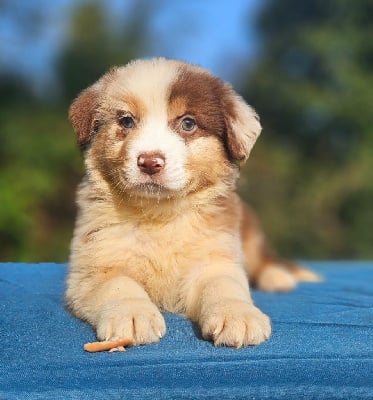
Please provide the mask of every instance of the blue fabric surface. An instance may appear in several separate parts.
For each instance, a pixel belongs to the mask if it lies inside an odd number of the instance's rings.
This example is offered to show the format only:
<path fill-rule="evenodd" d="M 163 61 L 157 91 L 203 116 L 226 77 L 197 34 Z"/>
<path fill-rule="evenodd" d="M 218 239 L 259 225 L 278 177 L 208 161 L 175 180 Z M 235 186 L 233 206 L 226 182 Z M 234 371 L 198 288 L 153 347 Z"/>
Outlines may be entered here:
<path fill-rule="evenodd" d="M 63 297 L 66 266 L 57 264 L 0 264 L 0 399 L 163 399 L 216 399 L 373 399 L 373 262 L 304 263 L 325 276 L 326 282 L 319 284 L 301 284 L 297 290 L 288 294 L 271 294 L 253 291 L 253 295 L 258 306 L 272 317 L 273 334 L 270 340 L 261 346 L 237 350 L 226 348 L 215 348 L 212 344 L 202 340 L 198 327 L 180 316 L 166 314 L 167 334 L 159 344 L 128 349 L 126 353 L 87 353 L 83 351 L 83 343 L 95 340 L 94 333 L 88 325 L 70 316 L 63 307 Z"/>

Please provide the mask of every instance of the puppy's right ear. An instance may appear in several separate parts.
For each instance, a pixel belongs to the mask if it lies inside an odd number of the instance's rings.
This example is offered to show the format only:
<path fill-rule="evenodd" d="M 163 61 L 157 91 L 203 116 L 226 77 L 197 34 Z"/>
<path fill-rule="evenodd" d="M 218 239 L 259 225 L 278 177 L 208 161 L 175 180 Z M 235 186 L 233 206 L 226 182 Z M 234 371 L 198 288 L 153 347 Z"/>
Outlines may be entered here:
<path fill-rule="evenodd" d="M 69 119 L 77 136 L 78 145 L 82 147 L 88 144 L 92 138 L 97 128 L 98 122 L 96 117 L 99 104 L 99 90 L 96 84 L 82 91 L 76 99 L 72 103 L 69 110 Z"/>

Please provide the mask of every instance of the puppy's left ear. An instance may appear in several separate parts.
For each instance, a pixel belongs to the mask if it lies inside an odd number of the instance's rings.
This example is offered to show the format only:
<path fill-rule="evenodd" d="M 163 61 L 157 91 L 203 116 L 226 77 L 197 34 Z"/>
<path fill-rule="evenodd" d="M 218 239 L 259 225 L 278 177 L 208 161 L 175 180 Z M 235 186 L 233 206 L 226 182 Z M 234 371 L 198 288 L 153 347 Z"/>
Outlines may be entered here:
<path fill-rule="evenodd" d="M 249 106 L 234 90 L 229 87 L 228 89 L 230 93 L 227 99 L 226 115 L 227 129 L 227 135 L 226 140 L 228 149 L 233 159 L 240 161 L 246 161 L 249 156 L 251 150 L 262 129 L 259 118 L 254 109 Z"/>

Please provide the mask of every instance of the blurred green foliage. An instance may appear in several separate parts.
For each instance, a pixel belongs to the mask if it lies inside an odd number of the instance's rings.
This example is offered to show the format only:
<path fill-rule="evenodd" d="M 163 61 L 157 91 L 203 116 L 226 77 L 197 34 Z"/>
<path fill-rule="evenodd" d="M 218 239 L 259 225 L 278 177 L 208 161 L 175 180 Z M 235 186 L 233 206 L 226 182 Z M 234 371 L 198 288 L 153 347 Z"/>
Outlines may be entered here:
<path fill-rule="evenodd" d="M 274 0 L 268 2 L 258 21 L 262 50 L 257 63 L 247 76 L 247 83 L 242 92 L 250 103 L 254 104 L 262 120 L 264 130 L 247 168 L 244 172 L 246 185 L 242 190 L 246 198 L 250 199 L 261 215 L 264 227 L 271 233 L 272 240 L 286 256 L 321 258 L 371 258 L 373 254 L 373 235 L 370 230 L 373 225 L 373 111 L 373 3 L 369 0 L 354 2 L 346 0 L 315 0 L 308 2 L 289 0 L 278 1 Z"/>
<path fill-rule="evenodd" d="M 73 98 L 84 88 L 99 78 L 106 70 L 115 65 L 121 65 L 137 57 L 144 45 L 142 32 L 146 21 L 144 13 L 133 10 L 131 20 L 124 28 L 111 26 L 102 3 L 90 2 L 82 2 L 73 10 L 68 38 L 56 61 L 56 69 L 58 86 L 42 98 L 35 97 L 29 85 L 18 76 L 9 71 L 0 76 L 0 141 L 0 260 L 35 261 L 66 261 L 75 215 L 75 189 L 82 175 L 82 158 L 77 148 L 75 137 L 67 120 L 68 107 Z M 15 15 L 22 23 L 24 19 L 15 6 Z M 40 24 L 40 18 L 35 18 L 35 23 Z"/>
<path fill-rule="evenodd" d="M 254 205 L 271 239 L 282 254 L 291 257 L 314 258 L 371 258 L 373 254 L 372 225 L 373 181 L 371 177 L 373 168 L 373 137 L 371 133 L 373 122 L 373 79 L 372 4 L 370 0 L 357 1 L 337 0 L 302 2 L 295 0 L 267 1 L 258 20 L 261 50 L 255 63 L 248 68 L 240 91 L 260 115 L 264 129 L 248 163 L 243 169 L 239 188 L 242 195 Z M 68 37 L 55 62 L 57 85 L 44 97 L 35 96 L 28 83 L 8 71 L 0 74 L 0 260 L 37 261 L 66 261 L 75 213 L 74 198 L 76 186 L 82 174 L 82 159 L 75 143 L 75 138 L 67 119 L 68 105 L 78 92 L 94 81 L 111 66 L 123 64 L 143 53 L 147 43 L 146 29 L 151 9 L 136 4 L 124 28 L 112 25 L 106 15 L 103 2 L 78 2 L 71 15 Z"/>

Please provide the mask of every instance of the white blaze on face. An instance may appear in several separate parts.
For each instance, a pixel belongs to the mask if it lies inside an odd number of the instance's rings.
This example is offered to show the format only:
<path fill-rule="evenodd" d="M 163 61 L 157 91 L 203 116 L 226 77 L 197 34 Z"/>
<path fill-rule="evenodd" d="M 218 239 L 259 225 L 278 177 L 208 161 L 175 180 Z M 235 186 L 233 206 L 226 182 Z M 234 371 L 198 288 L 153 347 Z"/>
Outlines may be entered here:
<path fill-rule="evenodd" d="M 144 114 L 139 122 L 139 129 L 136 133 L 136 137 L 128 143 L 127 153 L 128 157 L 128 163 L 125 167 L 126 180 L 134 186 L 149 183 L 158 185 L 172 191 L 182 190 L 187 183 L 187 173 L 185 169 L 186 155 L 186 145 L 184 141 L 177 133 L 172 131 L 168 123 L 168 107 L 169 89 L 171 85 L 177 78 L 177 70 L 178 64 L 160 59 L 154 60 L 152 64 L 136 62 L 126 67 L 123 71 L 125 75 L 125 90 L 136 98 L 140 99 L 144 109 Z M 164 168 L 157 174 L 149 175 L 141 171 L 137 164 L 140 156 L 147 153 L 162 155 L 165 161 Z M 117 71 L 120 78 L 122 70 Z"/>
<path fill-rule="evenodd" d="M 186 172 L 184 167 L 186 158 L 186 146 L 183 140 L 175 133 L 170 130 L 167 123 L 167 112 L 162 115 L 152 115 L 147 118 L 140 133 L 136 137 L 129 145 L 128 152 L 129 164 L 126 169 L 126 175 L 129 182 L 135 185 L 147 183 L 153 183 L 158 184 L 170 190 L 174 191 L 183 189 L 187 182 Z M 137 161 L 140 156 L 147 153 L 163 155 L 165 162 L 164 168 L 157 174 L 150 176 L 140 171 L 137 165 Z"/>

